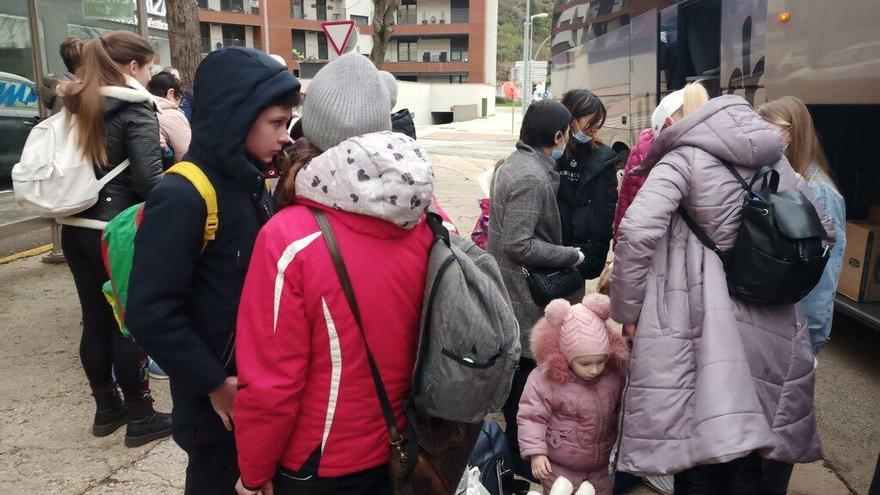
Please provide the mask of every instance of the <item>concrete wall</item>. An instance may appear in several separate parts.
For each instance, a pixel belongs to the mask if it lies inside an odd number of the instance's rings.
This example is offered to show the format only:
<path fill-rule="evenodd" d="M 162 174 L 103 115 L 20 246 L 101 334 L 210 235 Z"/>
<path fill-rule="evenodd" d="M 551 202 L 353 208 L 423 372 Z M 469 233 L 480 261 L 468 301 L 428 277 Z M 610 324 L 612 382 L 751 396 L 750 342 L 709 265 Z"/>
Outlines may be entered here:
<path fill-rule="evenodd" d="M 253 48 L 254 46 L 254 28 L 251 26 L 245 26 L 245 46 Z"/>
<path fill-rule="evenodd" d="M 398 81 L 398 100 L 393 112 L 407 107 L 415 116 L 415 124 L 420 125 L 432 125 L 432 112 L 453 112 L 453 106 L 462 105 L 476 105 L 478 116 L 482 111 L 482 99 L 486 98 L 488 106 L 487 116 L 495 114 L 494 86 L 486 84 L 456 84 L 440 83 L 436 84 L 418 83 Z M 311 79 L 301 79 L 302 90 L 307 92 Z"/>

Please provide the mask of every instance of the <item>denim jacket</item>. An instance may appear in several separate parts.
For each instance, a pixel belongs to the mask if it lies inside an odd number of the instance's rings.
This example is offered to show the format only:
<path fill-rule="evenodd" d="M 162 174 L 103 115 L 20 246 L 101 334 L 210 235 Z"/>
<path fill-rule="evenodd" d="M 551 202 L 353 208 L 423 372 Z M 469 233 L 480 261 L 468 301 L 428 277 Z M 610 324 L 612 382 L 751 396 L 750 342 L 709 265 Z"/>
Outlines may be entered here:
<path fill-rule="evenodd" d="M 803 174 L 818 202 L 833 220 L 837 238 L 836 243 L 831 250 L 829 260 L 821 278 L 817 285 L 799 304 L 806 318 L 810 333 L 814 353 L 819 351 L 829 340 L 832 324 L 835 294 L 840 276 L 844 254 L 846 247 L 846 210 L 843 196 L 839 193 L 832 181 L 815 165 L 811 165 Z"/>

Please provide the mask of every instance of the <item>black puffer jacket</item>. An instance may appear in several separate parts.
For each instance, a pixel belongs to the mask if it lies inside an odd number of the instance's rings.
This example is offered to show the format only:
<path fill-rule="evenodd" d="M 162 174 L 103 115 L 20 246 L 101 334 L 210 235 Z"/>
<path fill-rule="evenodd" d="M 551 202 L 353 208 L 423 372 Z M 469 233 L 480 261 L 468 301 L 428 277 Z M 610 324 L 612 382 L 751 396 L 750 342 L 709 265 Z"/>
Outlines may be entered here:
<path fill-rule="evenodd" d="M 235 372 L 232 345 L 240 296 L 257 233 L 272 214 L 272 203 L 265 186 L 264 173 L 267 166 L 245 153 L 244 141 L 259 114 L 281 95 L 298 91 L 301 83 L 284 68 L 265 53 L 251 49 L 232 47 L 211 52 L 200 64 L 194 80 L 194 107 L 191 145 L 183 159 L 197 164 L 209 178 L 216 192 L 218 204 L 218 228 L 215 239 L 203 247 L 203 232 L 206 215 L 205 201 L 187 179 L 174 175 L 164 177 L 147 199 L 141 224 L 135 239 L 135 252 L 130 279 L 126 323 L 137 340 L 170 376 L 173 404 L 173 434 L 177 444 L 189 451 L 196 442 L 234 441 L 209 403 L 208 394 Z"/>
<path fill-rule="evenodd" d="M 411 112 L 407 109 L 402 109 L 390 115 L 391 116 L 392 126 L 392 131 L 404 134 L 414 139 L 417 139 L 415 126 Z"/>
<path fill-rule="evenodd" d="M 620 161 L 618 154 L 609 147 L 601 144 L 595 148 L 590 143 L 577 145 L 574 149 L 571 157 L 564 157 L 557 161 L 557 169 L 560 173 L 561 180 L 557 198 L 560 212 L 564 245 L 580 247 L 585 256 L 585 260 L 578 268 L 585 279 L 593 279 L 600 275 L 606 260 L 612 237 L 612 226 L 618 194 L 617 187 L 616 166 Z"/>
<path fill-rule="evenodd" d="M 75 216 L 104 221 L 108 221 L 127 208 L 145 200 L 149 193 L 162 177 L 162 154 L 159 142 L 159 125 L 152 97 L 146 90 L 127 87 L 110 86 L 102 88 L 102 93 L 105 97 L 104 114 L 104 124 L 108 161 L 113 167 L 96 168 L 96 175 L 99 179 L 127 158 L 131 161 L 127 168 L 101 189 L 98 201 L 93 207 Z"/>

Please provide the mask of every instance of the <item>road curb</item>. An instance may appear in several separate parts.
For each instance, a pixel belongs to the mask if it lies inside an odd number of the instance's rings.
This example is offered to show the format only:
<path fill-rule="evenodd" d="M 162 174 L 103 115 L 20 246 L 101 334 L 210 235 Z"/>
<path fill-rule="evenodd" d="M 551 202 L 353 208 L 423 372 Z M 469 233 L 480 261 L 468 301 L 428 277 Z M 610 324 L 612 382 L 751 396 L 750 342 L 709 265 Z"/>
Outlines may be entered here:
<path fill-rule="evenodd" d="M 41 255 L 52 251 L 52 244 L 48 244 L 23 251 L 4 257 L 0 258 L 0 265 L 6 264 L 23 259 Z"/>

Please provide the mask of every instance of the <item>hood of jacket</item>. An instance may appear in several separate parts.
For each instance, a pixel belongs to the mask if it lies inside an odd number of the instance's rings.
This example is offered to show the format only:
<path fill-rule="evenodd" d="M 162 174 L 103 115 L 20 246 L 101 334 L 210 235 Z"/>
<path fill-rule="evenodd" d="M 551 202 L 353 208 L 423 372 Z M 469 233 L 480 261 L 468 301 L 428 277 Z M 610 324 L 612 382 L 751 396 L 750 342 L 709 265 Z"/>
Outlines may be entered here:
<path fill-rule="evenodd" d="M 154 96 L 155 101 L 160 111 L 175 109 L 179 110 L 179 105 L 170 100 L 163 97 Z"/>
<path fill-rule="evenodd" d="M 765 165 L 772 166 L 780 160 L 783 154 L 783 144 L 777 132 L 773 129 L 756 113 L 744 98 L 733 95 L 726 95 L 712 99 L 696 112 L 663 131 L 654 141 L 648 154 L 636 171 L 645 176 L 661 158 L 671 151 L 679 147 L 693 147 L 701 149 L 719 159 L 744 168 L 755 169 Z"/>
<path fill-rule="evenodd" d="M 264 53 L 256 50 L 237 47 L 229 47 L 212 52 L 199 65 L 194 81 L 194 97 L 191 127 L 192 139 L 188 154 L 201 166 L 210 168 L 229 177 L 252 175 L 259 170 L 245 153 L 244 142 L 254 121 L 264 109 L 270 106 L 271 102 L 283 94 L 300 91 L 300 83 L 287 69 Z"/>
<path fill-rule="evenodd" d="M 303 198 L 335 209 L 385 220 L 403 228 L 410 229 L 417 225 L 425 209 L 430 205 L 433 192 L 433 171 L 427 152 L 414 140 L 404 135 L 390 131 L 381 131 L 351 138 L 323 152 L 298 173 L 295 184 L 297 198 Z"/>
<path fill-rule="evenodd" d="M 126 86 L 101 86 L 101 94 L 105 97 L 104 110 L 105 116 L 110 116 L 118 112 L 133 103 L 146 103 L 155 110 L 157 108 L 156 104 L 155 97 L 134 79 L 130 76 L 126 76 Z"/>
<path fill-rule="evenodd" d="M 561 349 L 560 342 L 560 327 L 550 324 L 546 318 L 541 318 L 532 330 L 530 338 L 530 348 L 539 368 L 543 370 L 551 380 L 561 383 L 568 381 L 574 376 Z M 605 328 L 608 333 L 609 345 L 609 355 L 605 368 L 623 372 L 627 369 L 629 357 L 628 347 L 623 337 L 612 330 L 605 323 Z"/>

